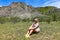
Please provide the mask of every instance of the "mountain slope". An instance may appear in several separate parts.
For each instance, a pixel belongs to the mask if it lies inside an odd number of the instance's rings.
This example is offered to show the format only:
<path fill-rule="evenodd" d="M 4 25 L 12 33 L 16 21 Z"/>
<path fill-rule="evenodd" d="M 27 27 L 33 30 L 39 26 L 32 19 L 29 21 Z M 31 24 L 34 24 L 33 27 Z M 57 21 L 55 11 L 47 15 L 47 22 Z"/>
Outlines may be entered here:
<path fill-rule="evenodd" d="M 54 13 L 60 14 L 60 8 L 55 7 L 51 6 L 48 6 L 44 7 L 40 7 L 36 8 L 37 10 L 43 14 L 48 15 L 52 15 Z"/>
<path fill-rule="evenodd" d="M 43 15 L 41 14 L 39 14 L 39 13 L 36 9 L 31 6 L 24 4 L 26 3 L 18 2 L 14 2 L 12 3 L 8 6 L 6 6 L 0 7 L 0 16 L 7 16 L 8 17 L 13 16 L 17 16 L 23 18 L 31 18 L 39 15 Z"/>
<path fill-rule="evenodd" d="M 60 16 L 60 8 L 55 7 L 51 6 L 43 7 L 37 7 L 35 8 L 29 5 L 24 4 L 26 3 L 20 2 L 14 2 L 12 3 L 8 6 L 6 6 L 0 7 L 0 16 L 4 16 L 8 17 L 15 16 L 22 18 L 30 18 L 38 16 L 40 17 L 41 16 L 50 16 L 56 13 L 59 18 Z"/>

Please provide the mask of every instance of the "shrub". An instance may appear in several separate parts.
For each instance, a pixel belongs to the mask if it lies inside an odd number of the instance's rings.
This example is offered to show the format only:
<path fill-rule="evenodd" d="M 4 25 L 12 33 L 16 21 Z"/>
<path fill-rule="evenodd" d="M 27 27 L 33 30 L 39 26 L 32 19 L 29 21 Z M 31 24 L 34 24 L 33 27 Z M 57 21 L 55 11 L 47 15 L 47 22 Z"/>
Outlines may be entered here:
<path fill-rule="evenodd" d="M 22 19 L 23 22 L 27 22 L 31 21 L 31 18 L 26 18 Z"/>
<path fill-rule="evenodd" d="M 8 22 L 8 18 L 6 17 L 0 17 L 0 23 L 2 24 Z"/>
<path fill-rule="evenodd" d="M 21 21 L 22 20 L 18 17 L 10 17 L 10 22 L 16 23 Z"/>
<path fill-rule="evenodd" d="M 57 18 L 56 20 L 57 16 L 57 13 L 53 13 L 52 16 L 53 21 L 57 21 Z"/>

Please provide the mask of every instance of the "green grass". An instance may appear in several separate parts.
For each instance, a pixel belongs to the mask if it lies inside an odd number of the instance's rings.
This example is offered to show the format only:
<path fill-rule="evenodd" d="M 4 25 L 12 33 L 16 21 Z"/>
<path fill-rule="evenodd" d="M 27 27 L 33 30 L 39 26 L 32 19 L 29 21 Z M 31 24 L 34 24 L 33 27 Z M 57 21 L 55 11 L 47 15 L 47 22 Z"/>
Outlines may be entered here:
<path fill-rule="evenodd" d="M 0 40 L 60 40 L 60 22 L 52 22 L 49 24 L 45 22 L 40 22 L 40 29 L 41 29 L 40 33 L 31 35 L 32 36 L 28 39 L 24 38 L 24 36 L 26 33 L 29 27 L 32 23 L 33 22 L 20 22 L 15 24 L 10 22 L 11 23 L 0 24 Z"/>

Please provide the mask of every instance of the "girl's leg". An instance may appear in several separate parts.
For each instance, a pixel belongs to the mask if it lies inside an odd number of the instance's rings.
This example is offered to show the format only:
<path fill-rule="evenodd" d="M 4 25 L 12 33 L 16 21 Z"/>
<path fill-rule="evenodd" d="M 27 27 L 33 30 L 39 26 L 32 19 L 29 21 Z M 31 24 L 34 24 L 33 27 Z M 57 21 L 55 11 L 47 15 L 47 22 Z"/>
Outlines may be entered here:
<path fill-rule="evenodd" d="M 29 35 L 31 35 L 33 31 L 34 30 L 30 30 L 29 33 Z"/>
<path fill-rule="evenodd" d="M 28 34 L 29 34 L 32 27 L 33 26 L 29 27 L 29 29 L 27 33 Z"/>
<path fill-rule="evenodd" d="M 28 31 L 27 34 L 31 35 L 33 31 L 32 29 Z"/>
<path fill-rule="evenodd" d="M 40 30 L 38 27 L 36 30 L 35 28 L 33 32 L 37 32 L 37 34 Z"/>
<path fill-rule="evenodd" d="M 30 30 L 28 30 L 27 34 L 29 34 Z"/>

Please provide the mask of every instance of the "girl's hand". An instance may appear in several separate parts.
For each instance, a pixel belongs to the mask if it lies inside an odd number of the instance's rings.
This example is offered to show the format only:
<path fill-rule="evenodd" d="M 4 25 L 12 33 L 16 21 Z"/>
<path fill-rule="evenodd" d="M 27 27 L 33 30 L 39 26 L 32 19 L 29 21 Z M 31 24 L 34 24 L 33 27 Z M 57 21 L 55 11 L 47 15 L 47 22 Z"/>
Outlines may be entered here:
<path fill-rule="evenodd" d="M 35 27 L 31 28 L 34 29 L 34 28 Z"/>

